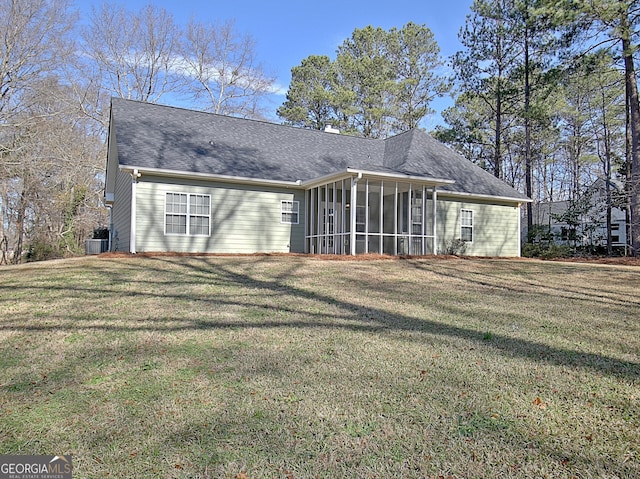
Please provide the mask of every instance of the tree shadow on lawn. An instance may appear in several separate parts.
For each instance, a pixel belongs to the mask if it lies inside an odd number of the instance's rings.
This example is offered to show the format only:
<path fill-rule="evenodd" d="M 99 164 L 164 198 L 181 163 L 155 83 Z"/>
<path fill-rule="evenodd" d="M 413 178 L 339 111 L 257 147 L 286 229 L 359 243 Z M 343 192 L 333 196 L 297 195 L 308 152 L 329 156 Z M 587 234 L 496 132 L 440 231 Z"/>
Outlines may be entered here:
<path fill-rule="evenodd" d="M 118 282 L 134 283 L 133 292 L 122 292 L 125 300 L 145 297 L 204 303 L 204 307 L 213 309 L 234 306 L 262 311 L 263 315 L 258 318 L 223 319 L 200 317 L 185 319 L 179 310 L 165 311 L 164 316 L 138 320 L 134 318 L 130 325 L 111 323 L 94 324 L 80 313 L 73 316 L 58 315 L 62 326 L 55 321 L 45 324 L 37 324 L 37 320 L 25 316 L 0 323 L 1 330 L 41 331 L 93 329 L 97 332 L 116 331 L 151 331 L 214 330 L 222 328 L 257 328 L 338 329 L 369 333 L 402 332 L 417 333 L 405 336 L 403 340 L 424 341 L 426 336 L 461 339 L 495 351 L 509 357 L 521 357 L 532 361 L 591 371 L 635 382 L 640 379 L 640 366 L 637 362 L 624 361 L 602 355 L 560 348 L 503 334 L 493 334 L 491 340 L 487 340 L 483 331 L 447 324 L 409 314 L 390 313 L 368 299 L 361 304 L 340 297 L 302 288 L 296 284 L 296 271 L 304 264 L 295 260 L 264 280 L 259 272 L 252 274 L 251 264 L 243 259 L 244 271 L 237 267 L 240 263 L 193 258 L 178 262 L 170 259 L 154 258 L 129 262 L 126 269 L 107 268 L 99 272 L 107 277 L 103 290 L 66 283 L 55 292 L 77 300 L 104 304 L 103 293 L 115 295 Z M 211 417 L 191 420 L 170 432 L 160 431 L 156 440 L 159 445 L 167 444 L 171 451 L 182 451 L 187 459 L 201 444 L 209 458 L 202 458 L 194 465 L 206 470 L 208 460 L 213 465 L 229 457 L 227 448 L 236 446 L 241 437 L 230 438 L 230 431 L 244 431 L 253 428 L 257 447 L 273 448 L 277 457 L 286 459 L 292 441 L 279 439 L 274 445 L 273 437 L 260 431 L 261 421 L 238 416 L 236 420 L 216 418 L 212 412 Z M 547 457 L 559 464 L 569 461 L 575 469 L 617 471 L 621 477 L 631 477 L 638 467 L 636 462 L 614 465 L 603 460 L 601 464 L 588 454 L 574 455 L 523 434 L 510 439 L 514 448 L 532 447 L 542 452 L 535 457 Z M 249 294 L 223 296 L 217 291 L 195 296 L 189 288 L 212 283 L 219 285 L 242 285 Z M 447 314 L 465 317 L 469 314 L 464 306 L 439 302 L 437 306 Z M 82 369 L 75 356 L 60 366 L 60 372 L 74 382 L 73 368 Z M 354 288 L 361 290 L 380 288 L 379 279 L 363 276 Z M 99 361 L 111 354 L 104 347 L 86 352 L 89 361 Z M 141 351 L 134 348 L 130 360 L 135 366 L 154 351 Z M 288 371 L 278 371 L 266 355 L 262 373 L 287 375 Z M 163 262 L 177 269 L 175 280 L 166 282 L 167 268 L 153 265 Z M 96 429 L 94 439 L 96 444 L 109 438 L 102 429 Z M 402 286 L 392 292 L 395 301 L 402 296 Z M 135 279 L 136 270 L 144 270 L 146 279 Z M 500 288 L 497 284 L 485 280 L 485 286 Z M 33 286 L 16 287 L 29 293 Z M 115 351 L 111 355 L 115 361 L 122 351 Z M 277 312 L 289 313 L 282 319 L 278 319 Z M 624 304 L 629 311 L 634 312 L 633 304 Z M 34 290 L 52 288 L 37 285 Z M 494 434 L 497 442 L 502 436 L 499 432 Z M 215 353 L 223 356 L 227 353 L 222 350 Z M 272 424 L 278 418 L 267 418 Z M 264 260 L 256 259 L 256 267 Z M 154 292 L 154 285 L 163 286 Z M 280 296 L 286 299 L 278 305 Z M 514 293 L 523 294 L 517 287 Z M 450 274 L 457 274 L 454 267 Z M 467 279 L 458 272 L 460 279 Z M 140 292 L 139 286 L 147 286 Z M 62 382 L 60 388 L 68 386 Z"/>
<path fill-rule="evenodd" d="M 563 349 L 536 342 L 499 334 L 492 334 L 491 341 L 487 341 L 486 332 L 444 324 L 436 321 L 397 314 L 393 314 L 375 307 L 365 307 L 321 294 L 300 289 L 293 286 L 286 286 L 285 294 L 312 300 L 329 305 L 339 307 L 350 315 L 352 321 L 356 321 L 360 324 L 341 324 L 339 327 L 361 332 L 377 332 L 384 330 L 426 333 L 437 336 L 453 337 L 481 344 L 486 347 L 491 347 L 506 355 L 514 357 L 522 357 L 536 361 L 542 361 L 557 365 L 578 368 L 588 368 L 602 373 L 636 380 L 640 379 L 640 364 L 616 359 L 602 355 Z M 220 271 L 228 280 L 247 285 L 260 290 L 271 291 L 275 288 L 281 289 L 283 285 L 278 282 L 263 281 L 222 267 Z M 252 327 L 314 327 L 321 328 L 326 325 L 322 322 L 302 321 L 284 324 L 271 321 L 266 321 L 260 324 L 252 324 Z M 447 306 L 440 303 L 439 307 L 444 308 L 453 315 L 466 315 L 465 309 L 451 304 Z M 218 322 L 211 325 L 205 323 L 198 327 L 219 327 Z M 207 272 L 204 267 L 201 272 Z"/>
<path fill-rule="evenodd" d="M 610 295 L 618 293 L 615 282 L 611 281 L 608 290 L 596 291 L 575 287 L 573 278 L 582 265 L 574 263 L 563 264 L 558 262 L 545 264 L 546 268 L 553 269 L 553 273 L 560 274 L 566 279 L 561 290 L 556 287 L 533 280 L 528 277 L 512 275 L 515 282 L 509 285 L 495 281 L 500 274 L 509 275 L 509 271 L 501 272 L 499 267 L 505 263 L 501 261 L 481 260 L 491 265 L 490 275 L 464 275 L 458 269 L 445 263 L 439 265 L 439 271 L 428 270 L 424 263 L 408 260 L 408 264 L 421 271 L 427 270 L 432 273 L 447 278 L 456 278 L 468 284 L 473 284 L 483 287 L 504 290 L 518 294 L 526 293 L 531 294 L 530 289 L 535 288 L 542 302 L 547 295 L 568 300 L 581 300 L 591 303 L 599 303 L 609 307 L 613 305 L 625 308 L 633 307 L 640 308 L 640 299 L 632 297 L 614 299 Z M 625 271 L 626 274 L 640 283 L 640 271 Z M 609 268 L 610 272 L 615 270 Z"/>
<path fill-rule="evenodd" d="M 389 312 L 374 306 L 365 306 L 316 291 L 309 291 L 295 285 L 295 271 L 305 263 L 293 261 L 270 279 L 260 279 L 227 266 L 228 261 L 211 263 L 206 257 L 192 257 L 179 263 L 171 258 L 155 257 L 140 260 L 136 267 L 152 274 L 156 270 L 159 278 L 167 274 L 167 267 L 154 268 L 154 262 L 165 263 L 182 271 L 173 283 L 172 293 L 136 290 L 119 293 L 124 298 L 154 297 L 190 301 L 205 302 L 206 307 L 217 308 L 236 306 L 262 311 L 257 319 L 186 318 L 178 313 L 151 318 L 127 325 L 110 324 L 106 321 L 96 324 L 81 315 L 57 316 L 63 322 L 67 321 L 72 327 L 101 330 L 171 331 L 225 328 L 338 328 L 361 332 L 400 331 L 455 338 L 477 343 L 511 357 L 519 357 L 561 366 L 589 369 L 600 373 L 637 381 L 640 377 L 640 364 L 602 355 L 555 347 L 550 345 L 493 332 L 489 341 L 487 332 L 443 323 L 429 319 Z M 194 297 L 190 294 L 177 292 L 189 285 L 212 283 L 240 285 L 251 291 L 250 295 L 221 297 L 217 294 Z M 49 324 L 34 324 L 33 320 L 14 316 L 0 323 L 0 330 L 59 330 L 61 326 L 54 321 Z M 66 284 L 60 288 L 72 295 L 77 293 L 77 299 L 92 302 L 89 296 L 110 291 L 106 286 L 101 292 L 91 287 L 84 288 Z M 130 263 L 122 273 L 116 268 L 100 272 L 107 275 L 111 284 L 140 281 L 131 277 L 132 267 Z M 437 306 L 443 313 L 461 317 L 469 316 L 466 307 L 440 301 Z M 371 277 L 362 279 L 361 289 L 375 288 L 379 281 Z M 299 320 L 272 318 L 277 311 L 301 316 Z M 448 274 L 469 280 L 453 268 L 445 268 Z M 337 314 L 332 314 L 332 321 L 326 322 L 327 312 L 321 308 L 336 310 Z M 547 289 L 542 296 L 554 293 L 563 298 L 563 291 Z M 304 309 L 303 302 L 311 302 L 316 306 L 313 311 Z M 484 286 L 504 288 L 483 280 L 477 280 Z M 258 266 L 267 259 L 256 257 L 254 264 Z M 261 300 L 269 296 L 274 304 L 267 304 Z M 635 303 L 631 301 L 622 307 L 633 309 Z M 286 304 L 277 301 L 280 296 L 287 298 Z M 153 281 L 145 280 L 140 283 L 153 286 Z M 523 294 L 521 288 L 513 288 L 514 293 Z M 517 320 L 519 312 L 509 311 Z M 300 304 L 293 303 L 290 298 L 301 300 Z M 523 315 L 523 321 L 532 321 Z M 393 293 L 402 294 L 401 288 Z M 38 287 L 29 286 L 24 289 L 33 289 Z M 249 265 L 244 258 L 242 264 Z M 418 336 L 412 340 L 421 341 Z"/>

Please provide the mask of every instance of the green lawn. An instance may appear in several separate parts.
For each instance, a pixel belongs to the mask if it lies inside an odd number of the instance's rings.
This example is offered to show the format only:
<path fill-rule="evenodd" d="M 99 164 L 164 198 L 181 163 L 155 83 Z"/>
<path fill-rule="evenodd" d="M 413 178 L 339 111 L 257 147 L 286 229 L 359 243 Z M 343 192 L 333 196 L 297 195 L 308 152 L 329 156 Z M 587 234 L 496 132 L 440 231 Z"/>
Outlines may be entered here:
<path fill-rule="evenodd" d="M 329 261 L 301 256 L 225 257 L 86 258 L 0 268 L 0 454 L 73 454 L 75 478 L 166 478 L 494 478 L 640 478 L 640 267 L 506 260 L 432 259 L 416 260 Z"/>

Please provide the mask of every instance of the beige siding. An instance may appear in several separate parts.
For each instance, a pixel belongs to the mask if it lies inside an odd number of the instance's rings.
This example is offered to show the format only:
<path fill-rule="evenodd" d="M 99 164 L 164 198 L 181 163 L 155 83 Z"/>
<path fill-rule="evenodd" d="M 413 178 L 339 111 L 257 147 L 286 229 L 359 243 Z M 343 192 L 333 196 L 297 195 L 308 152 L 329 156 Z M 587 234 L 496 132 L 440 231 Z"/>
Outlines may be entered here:
<path fill-rule="evenodd" d="M 136 250 L 140 252 L 152 252 L 163 251 L 217 253 L 304 252 L 304 192 L 274 188 L 251 187 L 243 185 L 192 181 L 178 186 L 158 177 L 142 176 L 137 185 L 137 202 Z M 165 235 L 165 200 L 167 192 L 211 195 L 211 236 Z M 281 224 L 281 200 L 290 200 L 299 201 L 299 225 Z"/>
<path fill-rule="evenodd" d="M 473 242 L 467 244 L 466 254 L 474 256 L 491 256 L 514 257 L 519 255 L 519 245 L 520 239 L 518 225 L 520 210 L 515 204 L 490 204 L 485 202 L 465 201 L 459 201 L 439 195 L 438 204 L 437 230 L 438 234 L 438 252 L 443 252 L 451 241 L 460 238 L 460 213 L 463 208 L 473 211 Z"/>
<path fill-rule="evenodd" d="M 131 175 L 122 171 L 118 171 L 115 187 L 115 200 L 112 211 L 112 222 L 113 226 L 112 237 L 112 250 L 128 252 L 130 244 L 131 208 Z"/>

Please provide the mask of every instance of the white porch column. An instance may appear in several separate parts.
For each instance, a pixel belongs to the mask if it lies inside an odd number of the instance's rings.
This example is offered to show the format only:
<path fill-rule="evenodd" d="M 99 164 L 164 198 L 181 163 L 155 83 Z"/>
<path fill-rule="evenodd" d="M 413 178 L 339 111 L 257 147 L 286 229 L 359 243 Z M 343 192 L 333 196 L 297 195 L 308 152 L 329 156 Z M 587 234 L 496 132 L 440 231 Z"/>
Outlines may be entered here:
<path fill-rule="evenodd" d="M 437 242 L 438 238 L 437 233 L 437 187 L 434 186 L 432 195 L 433 201 L 433 212 L 432 216 L 433 216 L 432 222 L 433 228 L 433 254 L 437 256 Z"/>
<path fill-rule="evenodd" d="M 362 177 L 362 173 L 358 173 L 357 177 L 351 177 L 350 208 L 350 254 L 356 256 L 356 222 L 357 200 L 357 192 L 358 182 Z"/>
<path fill-rule="evenodd" d="M 311 205 L 310 207 L 311 190 L 305 190 L 305 237 L 304 252 L 308 254 L 310 251 L 310 217 Z"/>
<path fill-rule="evenodd" d="M 398 215 L 398 183 L 396 180 L 395 184 L 394 199 L 394 230 L 393 235 L 394 233 L 394 256 L 398 256 L 398 220 L 399 222 Z"/>

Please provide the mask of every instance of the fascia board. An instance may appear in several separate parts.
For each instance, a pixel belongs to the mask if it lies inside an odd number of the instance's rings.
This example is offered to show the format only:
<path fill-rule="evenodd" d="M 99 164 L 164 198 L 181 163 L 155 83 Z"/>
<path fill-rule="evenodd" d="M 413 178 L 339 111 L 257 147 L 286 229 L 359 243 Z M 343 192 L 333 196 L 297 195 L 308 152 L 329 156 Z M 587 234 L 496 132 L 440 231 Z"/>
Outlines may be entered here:
<path fill-rule="evenodd" d="M 530 203 L 534 201 L 527 198 L 520 198 L 508 197 L 489 195 L 477 194 L 462 192 L 453 192 L 441 190 L 438 190 L 438 197 L 448 197 L 461 199 L 478 200 L 500 201 L 518 203 Z"/>
<path fill-rule="evenodd" d="M 273 180 L 226 175 L 222 175 L 153 168 L 120 165 L 120 170 L 130 172 L 136 170 L 142 175 L 147 174 L 155 176 L 210 181 L 216 181 L 267 186 L 277 186 L 291 188 L 308 189 L 356 175 L 361 175 L 368 178 L 400 180 L 418 182 L 435 186 L 441 186 L 455 184 L 454 180 L 427 177 L 397 173 L 390 173 L 350 168 L 320 177 L 305 181 L 291 181 Z"/>
<path fill-rule="evenodd" d="M 442 179 L 396 173 L 379 172 L 361 169 L 347 168 L 347 169 L 327 175 L 302 182 L 301 184 L 305 189 L 309 189 L 342 179 L 351 177 L 355 175 L 361 175 L 362 177 L 379 179 L 383 180 L 388 179 L 408 181 L 418 182 L 428 184 L 435 186 L 442 186 L 456 183 L 454 180 Z"/>
<path fill-rule="evenodd" d="M 161 177 L 186 179 L 206 181 L 216 181 L 232 183 L 251 184 L 265 186 L 277 186 L 291 188 L 301 188 L 301 182 L 297 182 L 277 180 L 273 180 L 225 175 L 191 172 L 143 167 L 127 166 L 121 165 L 120 168 L 122 171 L 131 172 L 137 170 L 139 174 L 144 175 L 160 176 Z"/>

